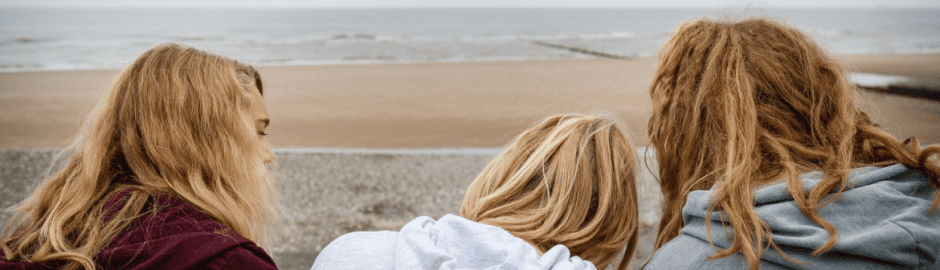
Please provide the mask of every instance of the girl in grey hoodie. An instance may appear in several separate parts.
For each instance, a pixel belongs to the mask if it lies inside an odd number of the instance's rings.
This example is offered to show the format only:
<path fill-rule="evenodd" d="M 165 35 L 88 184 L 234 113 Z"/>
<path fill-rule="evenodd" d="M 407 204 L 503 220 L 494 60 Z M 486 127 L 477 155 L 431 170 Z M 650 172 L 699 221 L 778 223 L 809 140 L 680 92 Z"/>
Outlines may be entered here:
<path fill-rule="evenodd" d="M 656 151 L 665 204 L 653 256 L 645 269 L 940 269 L 940 214 L 937 210 L 940 182 L 940 144 L 922 147 L 914 137 L 900 143 L 866 115 L 854 102 L 854 90 L 837 62 L 801 31 L 766 19 L 751 19 L 735 22 L 696 21 L 682 25 L 663 46 L 651 91 L 654 110 L 649 121 L 650 140 Z"/>
<path fill-rule="evenodd" d="M 446 215 L 436 221 L 428 217 L 420 217 L 408 223 L 398 232 L 355 232 L 337 238 L 319 254 L 311 269 L 599 269 L 604 269 L 619 255 L 623 256 L 618 269 L 626 269 L 637 243 L 638 215 L 634 177 L 634 150 L 626 135 L 612 118 L 570 114 L 550 117 L 522 134 L 490 163 L 469 187 L 460 210 L 460 216 Z"/>

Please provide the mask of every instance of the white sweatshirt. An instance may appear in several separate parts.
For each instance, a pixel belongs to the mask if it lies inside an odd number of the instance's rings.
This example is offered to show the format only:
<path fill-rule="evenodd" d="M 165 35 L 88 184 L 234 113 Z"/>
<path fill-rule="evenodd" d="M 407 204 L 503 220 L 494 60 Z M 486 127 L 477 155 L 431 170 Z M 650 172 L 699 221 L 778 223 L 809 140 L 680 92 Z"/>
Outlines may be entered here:
<path fill-rule="evenodd" d="M 311 269 L 491 269 L 597 270 L 595 266 L 590 262 L 571 255 L 568 249 L 562 245 L 557 245 L 540 256 L 536 249 L 523 240 L 498 227 L 478 223 L 453 215 L 446 215 L 437 221 L 429 217 L 419 217 L 403 226 L 400 232 L 385 231 L 377 232 L 355 232 L 341 236 L 328 245 L 318 256 Z"/>

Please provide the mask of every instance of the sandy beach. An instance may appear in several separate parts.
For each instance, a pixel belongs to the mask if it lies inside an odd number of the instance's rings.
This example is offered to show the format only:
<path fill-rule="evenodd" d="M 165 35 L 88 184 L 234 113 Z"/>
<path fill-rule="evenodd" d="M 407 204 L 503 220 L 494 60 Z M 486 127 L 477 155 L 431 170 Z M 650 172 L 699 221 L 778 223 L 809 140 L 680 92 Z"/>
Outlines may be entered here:
<path fill-rule="evenodd" d="M 538 1 L 505 5 L 507 1 L 438 1 L 430 6 L 413 1 L 332 1 L 340 6 L 331 9 L 328 3 L 271 3 L 279 1 L 223 0 L 206 3 L 159 3 L 21 0 L 0 2 L 0 160 L 0 229 L 8 223 L 13 213 L 1 211 L 21 202 L 57 169 L 52 162 L 73 139 L 126 64 L 160 43 L 175 43 L 257 65 L 264 82 L 264 99 L 272 123 L 266 131 L 276 159 L 267 175 L 276 183 L 282 205 L 271 229 L 274 242 L 262 247 L 282 270 L 307 270 L 327 245 L 342 235 L 359 231 L 400 230 L 404 224 L 424 215 L 435 219 L 458 212 L 468 186 L 513 137 L 544 118 L 561 113 L 611 114 L 621 121 L 637 150 L 636 174 L 639 239 L 629 269 L 635 269 L 654 252 L 653 241 L 663 212 L 655 150 L 648 147 L 647 123 L 652 107 L 649 91 L 658 60 L 656 53 L 682 23 L 704 18 L 723 21 L 755 17 L 776 20 L 802 32 L 841 62 L 854 82 L 869 88 L 857 91 L 858 105 L 900 140 L 916 135 L 922 144 L 940 143 L 940 36 L 939 5 L 903 3 L 772 3 L 768 1 L 737 1 L 720 5 L 701 0 L 693 5 L 628 1 L 570 1 L 570 6 Z"/>
<path fill-rule="evenodd" d="M 628 60 L 605 59 L 509 62 L 259 67 L 265 82 L 265 98 L 272 121 L 269 140 L 278 150 L 278 176 L 290 218 L 278 232 L 286 240 L 270 249 L 281 269 L 307 269 L 323 247 L 341 234 L 364 230 L 396 230 L 416 216 L 427 215 L 437 218 L 456 211 L 468 184 L 503 144 L 536 121 L 553 114 L 568 112 L 600 112 L 614 114 L 622 120 L 638 147 L 647 145 L 646 124 L 650 109 L 648 87 L 656 67 L 653 57 Z M 22 199 L 41 176 L 55 150 L 67 142 L 120 71 L 114 70 L 0 73 L 0 168 L 0 197 L 12 199 L 0 202 L 2 208 Z M 940 102 L 868 91 L 858 92 L 862 107 L 900 139 L 915 135 L 924 143 L 940 143 Z M 850 71 L 902 76 L 928 82 L 940 78 L 940 54 L 927 55 L 839 56 Z M 642 232 L 640 246 L 630 267 L 634 267 L 653 252 L 651 244 L 661 198 L 653 177 L 641 167 L 639 179 Z M 462 148 L 454 150 L 384 150 L 380 148 Z M 370 148 L 374 150 L 354 150 L 350 148 Z M 0 214 L 0 225 L 7 216 Z"/>
<path fill-rule="evenodd" d="M 500 147 L 534 122 L 553 114 L 571 112 L 614 114 L 622 120 L 638 146 L 647 144 L 646 123 L 650 109 L 648 86 L 655 72 L 655 58 L 638 58 L 630 60 L 602 59 L 504 62 L 297 66 L 259 67 L 265 83 L 265 99 L 272 121 L 269 140 L 274 147 L 357 148 L 417 148 Z M 0 148 L 41 147 L 60 147 L 71 137 L 120 71 L 116 70 L 0 73 Z M 861 91 L 860 98 L 863 107 L 898 138 L 916 136 L 923 142 L 940 142 L 940 102 Z M 929 82 L 940 78 L 940 54 L 912 55 L 839 56 L 849 71 L 906 76 Z"/>

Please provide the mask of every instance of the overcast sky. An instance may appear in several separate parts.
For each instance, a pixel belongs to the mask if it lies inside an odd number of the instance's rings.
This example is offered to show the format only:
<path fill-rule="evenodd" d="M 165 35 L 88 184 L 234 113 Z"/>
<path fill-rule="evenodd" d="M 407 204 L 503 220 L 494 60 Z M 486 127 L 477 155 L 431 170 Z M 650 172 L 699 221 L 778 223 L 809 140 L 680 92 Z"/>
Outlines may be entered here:
<path fill-rule="evenodd" d="M 314 0 L 310 1 L 288 0 L 172 0 L 161 1 L 153 0 L 4 0 L 0 2 L 0 7 L 88 7 L 92 8 L 111 7 L 234 7 L 242 8 L 259 7 L 289 8 L 294 7 L 317 8 L 385 8 L 390 7 L 401 8 L 424 7 L 626 7 L 706 7 L 723 8 L 748 6 L 766 8 L 780 7 L 785 8 L 854 8 L 859 7 L 940 8 L 940 1 L 934 0 L 748 0 L 677 0 L 673 1 L 651 0 Z"/>

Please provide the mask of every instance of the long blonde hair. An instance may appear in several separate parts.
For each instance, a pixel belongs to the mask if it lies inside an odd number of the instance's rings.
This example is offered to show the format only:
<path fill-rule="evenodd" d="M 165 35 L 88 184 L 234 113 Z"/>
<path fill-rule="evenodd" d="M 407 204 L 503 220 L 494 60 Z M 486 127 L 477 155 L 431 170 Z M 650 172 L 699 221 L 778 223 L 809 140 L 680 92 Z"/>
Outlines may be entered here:
<path fill-rule="evenodd" d="M 602 269 L 614 259 L 621 248 L 626 247 L 619 269 L 625 269 L 629 263 L 636 246 L 638 229 L 637 195 L 634 180 L 635 152 L 626 135 L 613 120 L 601 117 L 571 114 L 553 116 L 522 133 L 485 168 L 468 189 L 460 210 L 460 215 L 470 220 L 503 228 L 515 236 L 530 242 L 543 252 L 558 244 L 566 245 L 573 254 L 592 262 Z"/>
<path fill-rule="evenodd" d="M 265 246 L 269 243 L 269 225 L 276 212 L 277 198 L 272 181 L 267 178 L 262 143 L 246 110 L 250 94 L 239 76 L 253 78 L 258 90 L 262 89 L 260 77 L 253 68 L 230 59 L 174 44 L 163 44 L 150 49 L 124 70 L 110 88 L 106 98 L 100 102 L 78 138 L 66 151 L 70 156 L 63 168 L 42 183 L 28 198 L 13 208 L 15 213 L 0 238 L 6 259 L 37 262 L 66 261 L 66 269 L 95 269 L 94 257 L 135 218 L 153 209 L 142 209 L 154 196 L 168 195 L 182 198 L 236 233 Z M 124 206 L 111 219 L 105 219 L 104 203 L 118 192 L 131 189 Z"/>
<path fill-rule="evenodd" d="M 770 248 L 780 251 L 771 238 L 769 227 L 756 213 L 753 203 L 754 189 L 784 175 L 788 188 L 798 207 L 806 217 L 825 228 L 829 235 L 828 241 L 813 252 L 816 256 L 836 246 L 837 230 L 816 211 L 836 199 L 846 186 L 851 168 L 871 165 L 880 166 L 898 162 L 931 175 L 933 185 L 940 187 L 940 164 L 931 156 L 940 153 L 940 146 L 932 145 L 922 149 L 915 137 L 899 143 L 855 105 L 854 92 L 842 68 L 808 37 L 797 30 L 766 19 L 751 19 L 731 23 L 702 20 L 684 24 L 670 37 L 662 49 L 658 68 L 650 90 L 654 107 L 649 123 L 650 140 L 657 152 L 660 182 L 664 196 L 663 214 L 655 247 L 660 247 L 678 235 L 683 225 L 682 208 L 690 191 L 715 188 L 709 212 L 721 210 L 734 234 L 731 246 L 716 253 L 711 259 L 726 257 L 736 253 L 743 255 L 751 269 L 756 269 L 761 255 Z M 827 176 L 806 195 L 799 179 L 800 171 L 821 170 Z M 939 193 L 933 207 L 940 201 Z"/>

